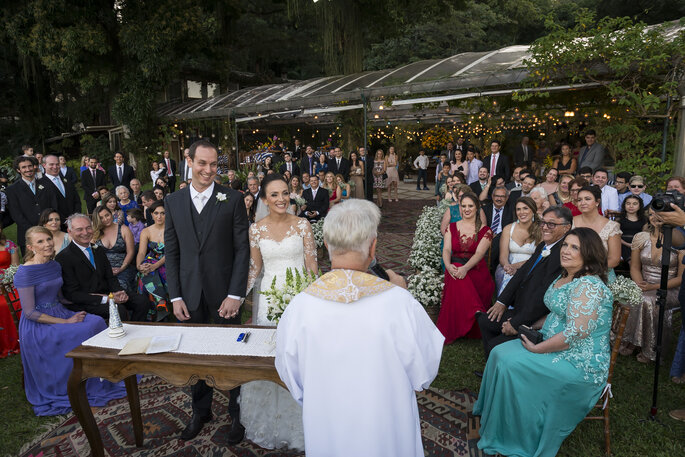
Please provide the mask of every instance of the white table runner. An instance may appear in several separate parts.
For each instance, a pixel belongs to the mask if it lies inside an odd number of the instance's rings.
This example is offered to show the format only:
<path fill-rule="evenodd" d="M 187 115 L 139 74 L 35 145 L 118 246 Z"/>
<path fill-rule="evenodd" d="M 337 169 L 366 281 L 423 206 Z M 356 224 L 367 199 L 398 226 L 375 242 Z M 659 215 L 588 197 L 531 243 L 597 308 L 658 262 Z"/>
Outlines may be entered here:
<path fill-rule="evenodd" d="M 271 357 L 275 356 L 275 329 L 238 328 L 232 327 L 200 327 L 137 325 L 124 323 L 123 325 L 126 335 L 120 338 L 112 338 L 108 336 L 108 328 L 83 342 L 84 346 L 98 347 L 121 350 L 130 339 L 160 336 L 172 336 L 181 333 L 181 338 L 179 348 L 173 352 L 189 354 L 208 355 L 249 356 Z M 247 343 L 237 342 L 238 334 L 249 331 L 251 333 Z"/>

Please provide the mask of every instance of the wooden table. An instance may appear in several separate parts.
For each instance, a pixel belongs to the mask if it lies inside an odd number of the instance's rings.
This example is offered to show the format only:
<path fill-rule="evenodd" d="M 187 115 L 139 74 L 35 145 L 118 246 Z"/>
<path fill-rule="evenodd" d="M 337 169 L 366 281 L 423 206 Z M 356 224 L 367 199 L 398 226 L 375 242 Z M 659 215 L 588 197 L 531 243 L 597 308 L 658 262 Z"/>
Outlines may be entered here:
<path fill-rule="evenodd" d="M 223 390 L 229 390 L 244 383 L 255 380 L 268 380 L 285 387 L 276 371 L 273 357 L 196 355 L 176 353 L 166 353 L 150 355 L 140 355 L 118 356 L 119 350 L 85 346 L 81 345 L 65 355 L 72 358 L 74 363 L 72 372 L 68 381 L 68 394 L 72 408 L 86 435 L 93 455 L 97 457 L 104 457 L 103 443 L 88 401 L 86 390 L 86 379 L 98 377 L 114 382 L 124 381 L 131 412 L 136 446 L 141 447 L 143 443 L 143 429 L 136 374 L 156 375 L 174 386 L 191 386 L 202 379 L 210 386 Z M 147 324 L 147 325 L 192 326 L 209 326 L 205 324 Z M 257 326 L 220 326 L 224 327 L 261 328 Z M 145 325 L 136 321 L 135 325 Z"/>

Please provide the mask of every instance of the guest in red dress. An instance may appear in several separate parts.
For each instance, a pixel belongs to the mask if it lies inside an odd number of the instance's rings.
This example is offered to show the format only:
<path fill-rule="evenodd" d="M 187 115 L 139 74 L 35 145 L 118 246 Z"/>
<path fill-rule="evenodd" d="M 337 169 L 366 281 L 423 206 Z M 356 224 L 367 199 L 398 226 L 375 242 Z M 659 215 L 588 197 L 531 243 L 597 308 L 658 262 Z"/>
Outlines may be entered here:
<path fill-rule="evenodd" d="M 450 224 L 444 236 L 443 260 L 446 266 L 444 292 L 437 326 L 445 338 L 446 345 L 461 337 L 480 338 L 480 331 L 474 314 L 478 311 L 486 312 L 490 306 L 495 286 L 494 282 L 489 272 L 485 257 L 493 238 L 493 233 L 489 227 L 484 224 L 480 217 L 480 203 L 476 194 L 468 193 L 463 195 L 460 201 L 461 220 Z"/>
<path fill-rule="evenodd" d="M 19 346 L 18 333 L 8 306 L 3 295 L 0 292 L 0 329 L 0 359 L 19 352 Z M 2 232 L 2 228 L 0 225 L 0 273 L 11 265 L 18 265 L 20 260 L 17 246 L 10 240 L 6 239 Z M 13 290 L 11 294 L 16 296 L 16 291 Z"/>

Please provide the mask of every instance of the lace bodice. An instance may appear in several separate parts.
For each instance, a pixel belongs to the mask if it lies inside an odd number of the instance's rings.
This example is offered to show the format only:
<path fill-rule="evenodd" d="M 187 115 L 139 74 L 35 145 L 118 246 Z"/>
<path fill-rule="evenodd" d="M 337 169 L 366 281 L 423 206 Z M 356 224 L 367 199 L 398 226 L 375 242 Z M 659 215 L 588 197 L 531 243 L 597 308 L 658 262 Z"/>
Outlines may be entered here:
<path fill-rule="evenodd" d="M 599 233 L 602 242 L 606 250 L 608 250 L 608 239 L 613 236 L 622 234 L 619 223 L 615 221 L 609 220 Z"/>
<path fill-rule="evenodd" d="M 275 238 L 267 223 L 255 223 L 250 227 L 249 235 L 251 254 L 247 293 L 252 289 L 259 275 L 263 271 L 262 288 L 270 287 L 275 276 L 277 285 L 282 285 L 285 279 L 285 272 L 287 268 L 301 269 L 305 266 L 311 269 L 317 270 L 316 246 L 312 230 L 308 220 L 299 217 L 296 222 L 288 228 L 284 236 L 279 240 Z M 258 312 L 252 314 L 256 316 L 255 325 L 272 325 L 272 322 L 266 319 L 266 302 L 260 299 L 252 302 L 259 301 Z"/>
<path fill-rule="evenodd" d="M 582 276 L 556 289 L 557 278 L 547 290 L 544 297 L 544 302 L 550 312 L 541 330 L 546 340 L 557 334 L 563 333 L 565 342 L 570 345 L 568 349 L 557 352 L 553 362 L 565 360 L 584 372 L 584 380 L 599 384 L 606 382 L 610 360 L 609 341 L 609 333 L 611 322 L 613 295 L 598 276 Z"/>

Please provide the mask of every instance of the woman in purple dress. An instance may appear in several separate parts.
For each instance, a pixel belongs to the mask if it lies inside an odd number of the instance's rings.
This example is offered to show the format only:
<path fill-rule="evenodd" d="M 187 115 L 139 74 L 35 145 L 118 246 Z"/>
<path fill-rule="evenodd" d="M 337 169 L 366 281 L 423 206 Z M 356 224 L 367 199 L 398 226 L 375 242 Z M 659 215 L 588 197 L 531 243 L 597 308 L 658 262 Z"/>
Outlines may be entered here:
<path fill-rule="evenodd" d="M 106 328 L 105 322 L 101 317 L 81 312 L 71 312 L 62 305 L 65 301 L 61 292 L 62 280 L 60 264 L 53 260 L 54 246 L 51 232 L 43 227 L 32 227 L 26 233 L 27 254 L 24 265 L 19 267 L 14 277 L 15 286 L 19 294 L 23 310 L 19 327 L 26 396 L 37 416 L 61 415 L 71 411 L 67 390 L 67 381 L 73 366 L 72 360 L 65 357 L 66 353 L 79 346 L 82 342 Z M 111 400 L 125 396 L 126 392 L 123 383 L 115 384 L 95 378 L 87 380 L 87 396 L 91 406 L 103 406 Z"/>

